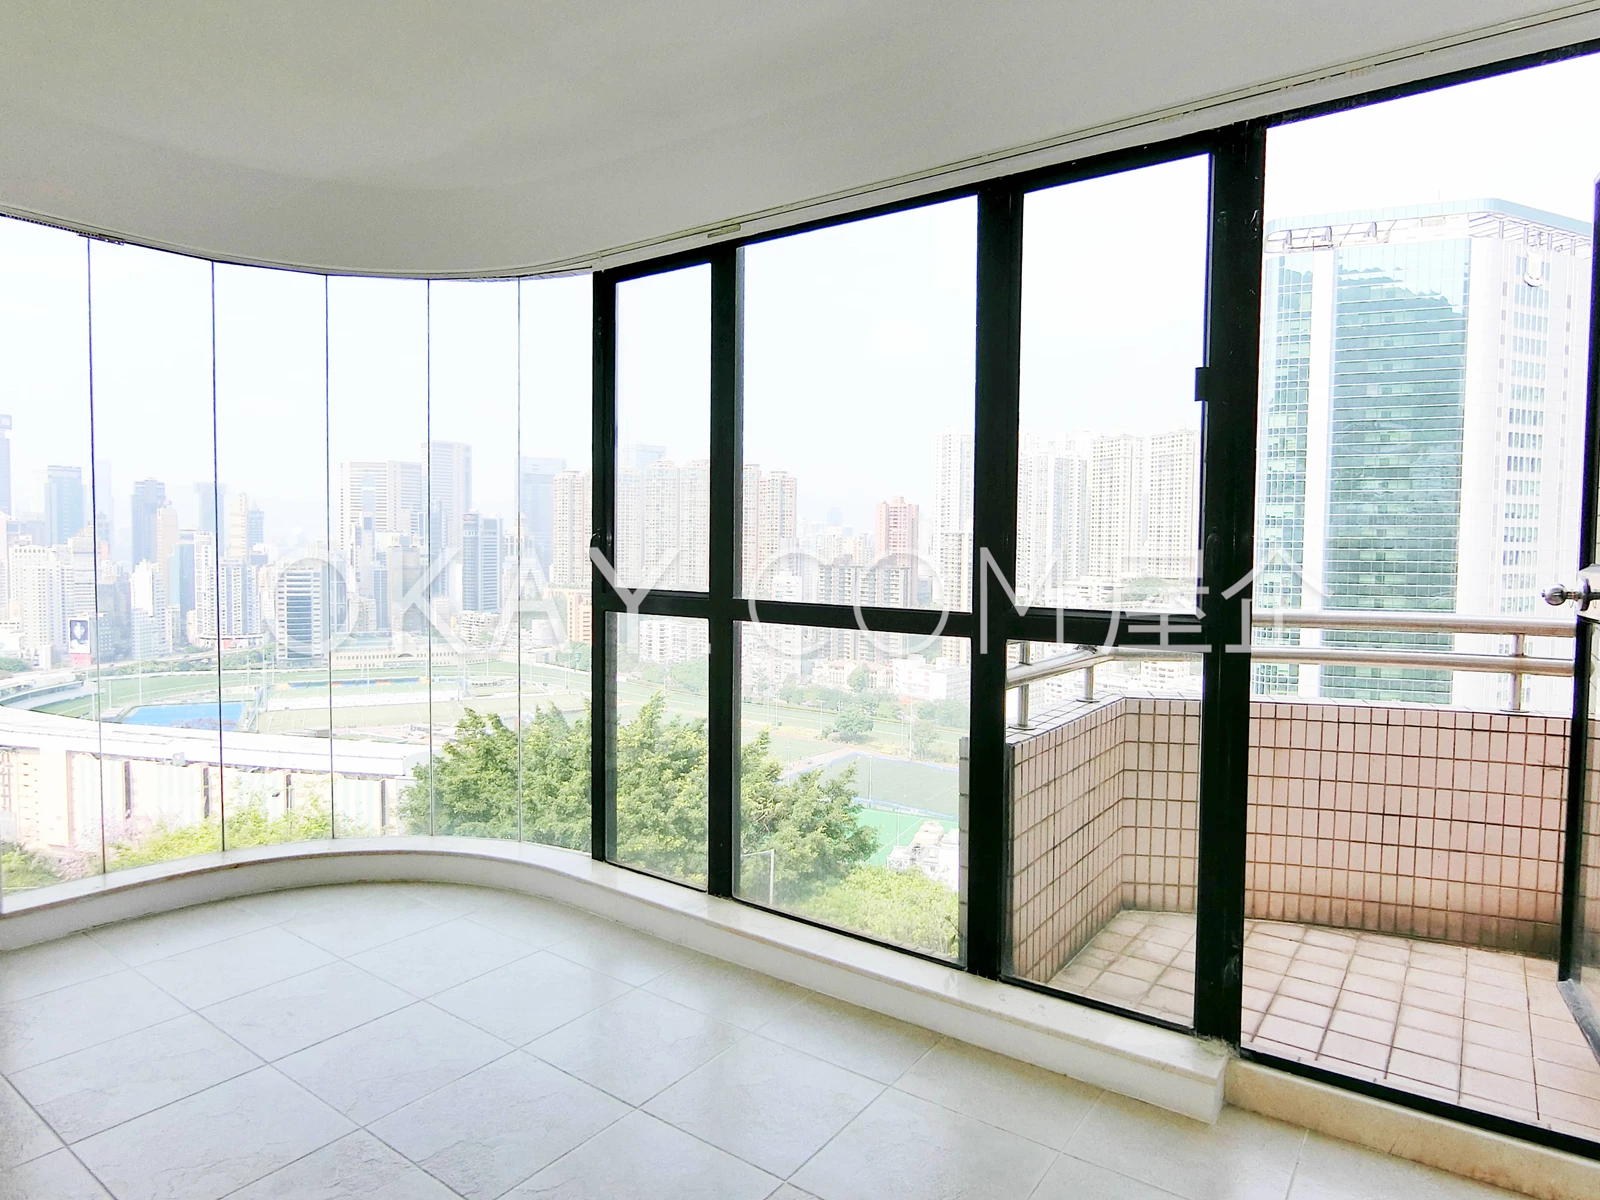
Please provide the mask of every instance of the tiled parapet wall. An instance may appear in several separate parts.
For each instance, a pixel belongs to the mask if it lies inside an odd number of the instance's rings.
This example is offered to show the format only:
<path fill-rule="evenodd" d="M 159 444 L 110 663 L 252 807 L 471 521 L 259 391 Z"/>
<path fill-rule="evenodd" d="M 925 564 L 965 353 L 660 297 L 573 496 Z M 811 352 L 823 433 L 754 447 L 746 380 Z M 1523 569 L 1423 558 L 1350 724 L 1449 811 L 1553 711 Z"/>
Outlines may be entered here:
<path fill-rule="evenodd" d="M 1194 851 L 1198 754 L 1198 703 L 1139 697 L 1076 706 L 1037 735 L 1013 738 L 1013 972 L 1025 978 L 1047 980 L 1116 913 L 1127 908 L 1191 911 L 1194 903 Z"/>
<path fill-rule="evenodd" d="M 1353 704 L 1252 703 L 1247 913 L 1253 917 L 1379 931 L 1552 957 L 1556 954 L 1569 719 L 1542 716 Z"/>
<path fill-rule="evenodd" d="M 1357 704 L 1262 701 L 1252 704 L 1248 916 L 1443 939 L 1537 955 L 1554 955 L 1568 722 L 1558 718 Z M 1038 733 L 1013 735 L 1013 971 L 1026 978 L 1049 979 L 1116 913 L 1125 908 L 1192 911 L 1198 776 L 1198 701 L 1139 696 L 1076 706 L 1045 719 Z"/>

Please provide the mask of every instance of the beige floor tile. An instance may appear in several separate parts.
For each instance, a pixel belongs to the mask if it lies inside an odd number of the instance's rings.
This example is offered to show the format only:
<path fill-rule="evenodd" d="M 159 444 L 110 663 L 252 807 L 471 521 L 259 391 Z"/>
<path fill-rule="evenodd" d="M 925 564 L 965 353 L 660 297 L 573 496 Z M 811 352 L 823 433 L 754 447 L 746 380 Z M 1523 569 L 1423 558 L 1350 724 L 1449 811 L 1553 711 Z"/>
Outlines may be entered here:
<path fill-rule="evenodd" d="M 1553 1089 L 1541 1087 L 1536 1090 L 1540 1116 L 1585 1125 L 1589 1130 L 1589 1137 L 1594 1140 L 1596 1131 L 1600 1131 L 1600 1098 L 1581 1096 Z"/>
<path fill-rule="evenodd" d="M 1329 1009 L 1333 1007 L 1339 997 L 1339 990 L 1336 986 L 1313 982 L 1291 976 L 1285 978 L 1279 989 L 1279 997 L 1287 997 Z"/>
<path fill-rule="evenodd" d="M 1467 982 L 1464 976 L 1446 975 L 1430 970 L 1419 970 L 1414 967 L 1405 974 L 1406 991 L 1425 990 L 1453 996 L 1461 996 L 1467 994 Z"/>
<path fill-rule="evenodd" d="M 1288 977 L 1333 987 L 1341 987 L 1349 971 L 1345 967 L 1327 965 L 1297 958 L 1291 964 Z"/>
<path fill-rule="evenodd" d="M 1570 1045 L 1584 1047 L 1589 1045 L 1582 1032 L 1569 1016 L 1564 1019 L 1531 1015 L 1530 1020 L 1531 1030 L 1534 1036 L 1550 1041 L 1560 1042 Z"/>
<path fill-rule="evenodd" d="M 1281 1017 L 1307 1024 L 1327 1028 L 1332 1012 L 1331 1005 L 1310 1003 L 1287 994 L 1286 990 L 1281 990 L 1268 1009 L 1268 1015 Z M 1285 981 L 1286 988 L 1289 981 Z"/>
<path fill-rule="evenodd" d="M 1557 1064 L 1584 1072 L 1600 1072 L 1600 1061 L 1586 1042 L 1582 1044 L 1553 1040 L 1536 1034 L 1532 1038 L 1534 1058 L 1538 1061 Z"/>
<path fill-rule="evenodd" d="M 1463 1040 L 1469 1043 L 1487 1046 L 1514 1053 L 1521 1053 L 1529 1050 L 1531 1040 L 1526 1031 L 1469 1020 L 1463 1023 Z"/>
<path fill-rule="evenodd" d="M 1398 1019 L 1401 1002 L 1382 997 L 1371 996 L 1358 992 L 1342 990 L 1336 1006 L 1338 1009 L 1377 1019 L 1392 1024 Z"/>
<path fill-rule="evenodd" d="M 1530 1019 L 1526 1009 L 1519 1010 L 1476 1001 L 1469 995 L 1466 1000 L 1465 1015 L 1470 1020 L 1497 1026 L 1503 1029 L 1528 1032 Z"/>
<path fill-rule="evenodd" d="M 1363 1038 L 1367 1040 L 1388 1042 L 1392 1039 L 1395 1023 L 1391 1021 L 1367 1016 L 1344 1009 L 1334 1010 L 1328 1028 L 1353 1036 Z"/>
<path fill-rule="evenodd" d="M 1245 968 L 1247 972 L 1252 969 L 1268 972 L 1281 976 L 1287 972 L 1291 960 L 1288 955 L 1265 951 L 1253 951 L 1247 948 L 1244 957 Z"/>
<path fill-rule="evenodd" d="M 1417 1029 L 1461 1040 L 1464 1022 L 1461 1018 L 1429 1009 L 1403 1004 L 1399 1013 L 1399 1025 Z"/>
<path fill-rule="evenodd" d="M 1570 1019 L 1570 1011 L 1555 982 L 1538 979 L 1530 979 L 1527 991 L 1527 999 L 1530 1012 L 1542 1016 L 1557 1019 Z"/>
<path fill-rule="evenodd" d="M 1438 1059 L 1402 1049 L 1397 1049 L 1392 1052 L 1388 1069 L 1388 1073 L 1453 1091 L 1459 1088 L 1460 1068 L 1457 1063 Z"/>
<path fill-rule="evenodd" d="M 1387 1043 L 1370 1041 L 1335 1031 L 1328 1031 L 1321 1048 L 1321 1057 L 1337 1059 L 1381 1071 L 1386 1068 L 1391 1049 Z"/>
<path fill-rule="evenodd" d="M 1402 995 L 1403 989 L 1400 979 L 1383 977 L 1361 973 L 1352 968 L 1345 978 L 1341 989 L 1346 992 L 1353 992 L 1392 1000 L 1398 1002 Z"/>
<path fill-rule="evenodd" d="M 1535 1088 L 1531 1081 L 1514 1079 L 1469 1067 L 1463 1067 L 1461 1074 L 1461 1088 L 1464 1104 L 1471 1106 L 1473 1099 L 1481 1099 L 1502 1103 L 1509 1103 L 1520 1108 L 1532 1108 L 1536 1106 Z"/>
<path fill-rule="evenodd" d="M 1165 964 L 1135 957 L 1123 956 L 1106 969 L 1106 973 L 1118 975 L 1152 984 L 1165 970 Z"/>
<path fill-rule="evenodd" d="M 1344 969 L 1348 967 L 1351 955 L 1342 951 L 1308 943 L 1303 943 L 1296 952 L 1295 957 L 1296 962 L 1306 962 Z"/>
<path fill-rule="evenodd" d="M 1468 980 L 1466 994 L 1469 999 L 1512 1009 L 1529 1010 L 1528 994 L 1523 990 L 1504 987 L 1475 980 Z"/>
<path fill-rule="evenodd" d="M 1409 1006 L 1437 1012 L 1459 1019 L 1463 1016 L 1465 1009 L 1465 999 L 1463 995 L 1446 993 L 1415 987 L 1407 987 L 1402 994 L 1403 1002 Z"/>
<path fill-rule="evenodd" d="M 1282 1043 L 1315 1053 L 1320 1045 L 1326 1027 L 1321 1024 L 1310 1024 L 1270 1014 L 1262 1019 L 1257 1032 L 1259 1038 Z"/>
<path fill-rule="evenodd" d="M 1541 1088 L 1549 1088 L 1600 1101 L 1600 1064 L 1594 1064 L 1594 1070 L 1545 1061 L 1533 1060 L 1531 1076 Z"/>
<path fill-rule="evenodd" d="M 1393 1039 L 1393 1044 L 1396 1048 L 1451 1062 L 1460 1062 L 1462 1050 L 1462 1043 L 1460 1038 L 1402 1025 L 1397 1027 Z"/>
<path fill-rule="evenodd" d="M 1535 1080 L 1534 1063 L 1531 1054 L 1519 1053 L 1468 1042 L 1463 1045 L 1461 1060 L 1464 1068 L 1470 1068 L 1530 1083 Z"/>
<path fill-rule="evenodd" d="M 1408 972 L 1404 963 L 1384 959 L 1360 957 L 1350 959 L 1347 970 L 1352 974 L 1395 981 L 1402 981 Z"/>

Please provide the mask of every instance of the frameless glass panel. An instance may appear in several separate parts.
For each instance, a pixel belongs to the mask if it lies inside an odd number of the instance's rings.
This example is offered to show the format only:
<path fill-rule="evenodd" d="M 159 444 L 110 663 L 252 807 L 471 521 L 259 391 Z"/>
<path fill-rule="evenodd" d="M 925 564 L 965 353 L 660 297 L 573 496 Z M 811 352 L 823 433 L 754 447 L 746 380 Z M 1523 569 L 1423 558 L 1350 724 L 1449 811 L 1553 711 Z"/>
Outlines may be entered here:
<path fill-rule="evenodd" d="M 742 594 L 760 598 L 888 607 L 968 608 L 971 593 L 976 272 L 976 200 L 962 199 L 753 245 L 744 249 L 744 426 Z"/>
<path fill-rule="evenodd" d="M 963 656 L 937 657 L 951 640 L 765 623 L 741 625 L 740 896 L 940 957 L 961 958 L 966 796 L 962 789 L 969 720 L 970 671 Z"/>
<path fill-rule="evenodd" d="M 1019 642 L 1008 648 L 1013 668 L 1035 667 L 1033 679 L 1008 692 L 1007 768 L 1012 778 L 1012 912 L 1011 973 L 1024 979 L 1185 1026 L 1193 1020 L 1201 657 L 1172 652 Z"/>
<path fill-rule="evenodd" d="M 1540 589 L 1569 578 L 1578 558 L 1592 247 L 1592 181 L 1600 163 L 1588 102 L 1600 83 L 1600 61 L 1587 57 L 1281 127 L 1269 133 L 1256 530 L 1255 617 L 1243 1029 L 1250 1046 L 1425 1096 L 1600 1137 L 1600 1074 L 1556 1088 L 1561 1039 L 1583 1045 L 1556 986 L 1572 651 L 1571 621 L 1540 602 Z M 1508 654 L 1541 660 L 1513 674 Z"/>
<path fill-rule="evenodd" d="M 615 637 L 616 724 L 615 763 L 616 861 L 701 888 L 706 884 L 708 800 L 706 718 L 707 713 L 708 623 L 700 619 L 609 615 Z"/>
<path fill-rule="evenodd" d="M 431 652 L 431 695 L 436 833 L 516 839 L 520 828 L 516 588 L 519 467 L 517 452 L 517 284 L 513 281 L 435 282 L 431 288 L 431 432 L 428 446 L 429 542 L 433 549 Z"/>
<path fill-rule="evenodd" d="M 329 281 L 329 460 L 333 474 L 333 571 L 321 600 L 334 615 L 326 655 L 332 670 L 336 832 L 339 837 L 432 832 L 434 820 L 430 749 L 433 729 L 429 685 L 429 634 L 435 615 L 428 518 L 427 285 L 416 281 L 334 278 Z M 305 589 L 315 589 L 318 580 L 306 578 Z"/>
<path fill-rule="evenodd" d="M 704 591 L 708 585 L 710 400 L 710 267 L 700 266 L 618 283 L 615 384 L 617 432 L 615 574 L 620 585 L 629 588 Z"/>
<path fill-rule="evenodd" d="M 225 760 L 229 847 L 326 837 L 331 833 L 331 693 L 326 652 L 331 614 L 322 603 L 330 576 L 323 277 L 291 272 L 219 265 L 217 272 L 217 457 L 221 507 L 217 566 L 223 654 L 223 710 L 234 715 L 224 734 Z M 153 543 L 161 511 L 135 488 L 132 537 L 143 544 Z"/>
<path fill-rule="evenodd" d="M 38 225 L 0 217 L 0 516 L 4 553 L 0 595 L 6 620 L 0 639 L 0 881 L 6 892 L 45 885 L 101 871 L 101 780 L 98 772 L 97 681 L 94 578 L 82 579 L 83 562 L 72 546 L 89 525 L 91 475 L 85 247 L 84 239 Z"/>
<path fill-rule="evenodd" d="M 589 548 L 592 522 L 591 419 L 591 331 L 592 281 L 587 276 L 521 283 L 523 353 L 518 489 L 520 527 L 518 578 L 520 649 L 519 727 L 523 732 L 521 765 L 524 839 L 584 850 L 590 848 L 590 653 L 593 637 Z"/>
<path fill-rule="evenodd" d="M 224 605 L 220 571 L 227 504 L 215 486 L 210 265 L 203 261 L 133 247 L 96 242 L 92 246 L 93 357 L 95 422 L 94 537 L 79 536 L 80 576 L 91 575 L 89 556 L 97 557 L 100 586 L 100 709 L 109 870 L 221 849 L 239 813 L 231 808 L 226 768 L 238 759 L 219 755 L 223 734 L 240 730 L 248 698 L 220 696 L 217 656 L 254 597 L 242 589 Z"/>
<path fill-rule="evenodd" d="M 1196 403 L 1195 370 L 1204 362 L 1210 159 L 1202 156 L 1032 192 L 1025 199 L 1017 552 L 1017 593 L 1034 606 L 1071 608 L 1188 610 L 1194 606 L 1198 563 L 1201 406 Z"/>

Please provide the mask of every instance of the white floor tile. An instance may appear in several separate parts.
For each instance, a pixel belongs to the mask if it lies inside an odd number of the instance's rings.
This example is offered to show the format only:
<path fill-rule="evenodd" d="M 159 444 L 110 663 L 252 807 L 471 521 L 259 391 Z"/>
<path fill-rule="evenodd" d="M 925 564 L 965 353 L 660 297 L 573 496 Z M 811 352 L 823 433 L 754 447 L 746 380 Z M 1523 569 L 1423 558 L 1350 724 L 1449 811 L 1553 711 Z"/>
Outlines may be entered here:
<path fill-rule="evenodd" d="M 230 1196 L 227 1200 L 458 1200 L 454 1192 L 365 1131 L 355 1132 L 269 1174 Z"/>
<path fill-rule="evenodd" d="M 1057 1149 L 1063 1149 L 1099 1095 L 1101 1090 L 1051 1072 L 946 1038 L 896 1081 L 896 1088 Z"/>
<path fill-rule="evenodd" d="M 123 971 L 0 1005 L 0 1071 L 11 1073 L 183 1014 L 185 1009 L 179 1002 L 134 971 Z"/>
<path fill-rule="evenodd" d="M 645 1109 L 669 1123 L 780 1177 L 789 1176 L 883 1091 L 883 1085 L 775 1042 L 751 1034 L 651 1100 Z"/>
<path fill-rule="evenodd" d="M 1029 1200 L 1171 1200 L 1174 1194 L 1066 1154 L 1061 1153 Z"/>
<path fill-rule="evenodd" d="M 43 1156 L 61 1148 L 62 1142 L 46 1123 L 11 1085 L 0 1078 L 0 1169 L 12 1167 Z"/>
<path fill-rule="evenodd" d="M 267 1060 L 275 1060 L 414 1003 L 414 996 L 343 961 L 335 962 L 204 1008 L 201 1015 Z"/>
<path fill-rule="evenodd" d="M 825 1200 L 957 1200 L 978 1196 L 1028 1197 L 1057 1156 L 1051 1149 L 892 1089 L 882 1095 L 793 1176 L 793 1183 Z"/>
<path fill-rule="evenodd" d="M 507 1194 L 506 1200 L 740 1200 L 765 1200 L 781 1181 L 646 1114 L 637 1111 L 574 1150 Z"/>
<path fill-rule="evenodd" d="M 122 1200 L 215 1200 L 353 1131 L 350 1122 L 269 1067 L 262 1068 L 93 1136 L 73 1147 L 85 1163 Z"/>
<path fill-rule="evenodd" d="M 592 1011 L 528 1045 L 535 1055 L 630 1103 L 641 1104 L 738 1040 L 743 1032 L 669 1000 L 637 990 Z"/>
<path fill-rule="evenodd" d="M 370 1131 L 469 1200 L 491 1200 L 630 1112 L 629 1106 L 525 1053 L 518 1052 L 499 1059 L 372 1124 Z"/>
<path fill-rule="evenodd" d="M 1304 1136 L 1302 1129 L 1226 1107 L 1215 1125 L 1208 1125 L 1106 1092 L 1079 1126 L 1067 1147 L 1073 1156 L 1194 1200 L 1284 1200 Z"/>
<path fill-rule="evenodd" d="M 89 937 L 130 966 L 138 966 L 267 927 L 271 921 L 244 901 L 224 901 L 184 909 L 100 928 L 90 932 Z"/>
<path fill-rule="evenodd" d="M 154 961 L 140 968 L 142 974 L 192 1008 L 204 1007 L 330 963 L 333 955 L 277 927 L 269 927 Z"/>
<path fill-rule="evenodd" d="M 1297 1166 L 1289 1200 L 1390 1200 L 1399 1196 L 1409 1200 L 1498 1200 L 1513 1193 L 1312 1133 L 1308 1136 Z"/>
<path fill-rule="evenodd" d="M 86 935 L 79 934 L 0 954 L 0 1005 L 19 1000 L 117 972 L 126 968 L 124 963 Z"/>
<path fill-rule="evenodd" d="M 413 882 L 404 885 L 408 896 L 430 904 L 453 916 L 463 916 L 495 905 L 506 893 L 493 888 L 449 883 Z"/>
<path fill-rule="evenodd" d="M 550 947 L 552 953 L 637 986 L 699 957 L 689 950 L 610 922 L 596 921 L 573 936 Z"/>
<path fill-rule="evenodd" d="M 433 996 L 431 1003 L 515 1045 L 525 1044 L 632 990 L 631 985 L 553 954 L 538 952 Z"/>
<path fill-rule="evenodd" d="M 261 1060 L 197 1015 L 187 1014 L 14 1074 L 12 1082 L 67 1142 L 73 1142 L 259 1067 Z"/>
<path fill-rule="evenodd" d="M 546 899 L 512 893 L 497 893 L 495 899 L 469 914 L 469 919 L 495 931 L 515 938 L 536 949 L 541 949 L 606 924 L 590 914 Z"/>
<path fill-rule="evenodd" d="M 461 917 L 350 957 L 349 962 L 419 997 L 426 997 L 489 972 L 532 953 L 530 946 Z"/>
<path fill-rule="evenodd" d="M 111 1200 L 110 1196 L 69 1150 L 61 1149 L 7 1171 L 0 1179 L 0 1200 Z"/>
<path fill-rule="evenodd" d="M 455 915 L 399 888 L 354 886 L 346 888 L 327 889 L 315 905 L 285 920 L 281 927 L 335 955 L 348 957 L 453 919 Z"/>
<path fill-rule="evenodd" d="M 762 1035 L 838 1065 L 886 1083 L 892 1083 L 936 1043 L 940 1037 L 928 1030 L 825 997 L 812 996 L 762 1026 Z"/>
<path fill-rule="evenodd" d="M 510 1052 L 510 1045 L 423 1002 L 380 1018 L 277 1061 L 278 1068 L 358 1123 L 367 1124 Z"/>
<path fill-rule="evenodd" d="M 659 976 L 644 985 L 647 990 L 744 1029 L 756 1030 L 811 995 L 806 989 L 727 963 L 712 959 L 697 959 Z"/>

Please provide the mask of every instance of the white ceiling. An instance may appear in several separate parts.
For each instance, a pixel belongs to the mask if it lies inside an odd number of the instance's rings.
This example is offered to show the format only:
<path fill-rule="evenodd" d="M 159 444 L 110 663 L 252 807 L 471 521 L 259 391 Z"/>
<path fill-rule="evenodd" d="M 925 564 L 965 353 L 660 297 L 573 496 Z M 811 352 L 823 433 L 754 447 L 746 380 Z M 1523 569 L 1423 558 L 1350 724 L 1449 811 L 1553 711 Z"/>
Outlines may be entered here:
<path fill-rule="evenodd" d="M 929 174 L 954 166 L 995 173 L 994 157 L 1029 147 L 1045 157 L 1070 157 L 1063 140 L 1160 116 L 1158 128 L 1108 134 L 1099 144 L 1145 139 L 1322 96 L 1600 35 L 1594 4 L 1554 5 L 1536 0 L 1339 0 L 1146 0 L 956 3 L 951 0 L 522 0 L 275 0 L 270 4 L 220 4 L 213 0 L 66 0 L 30 5 L 11 0 L 0 23 L 0 210 L 217 258 L 385 274 L 489 274 L 575 264 L 717 225 L 888 184 L 927 189 Z M 1352 63 L 1367 68 L 1352 78 L 1329 78 Z"/>

